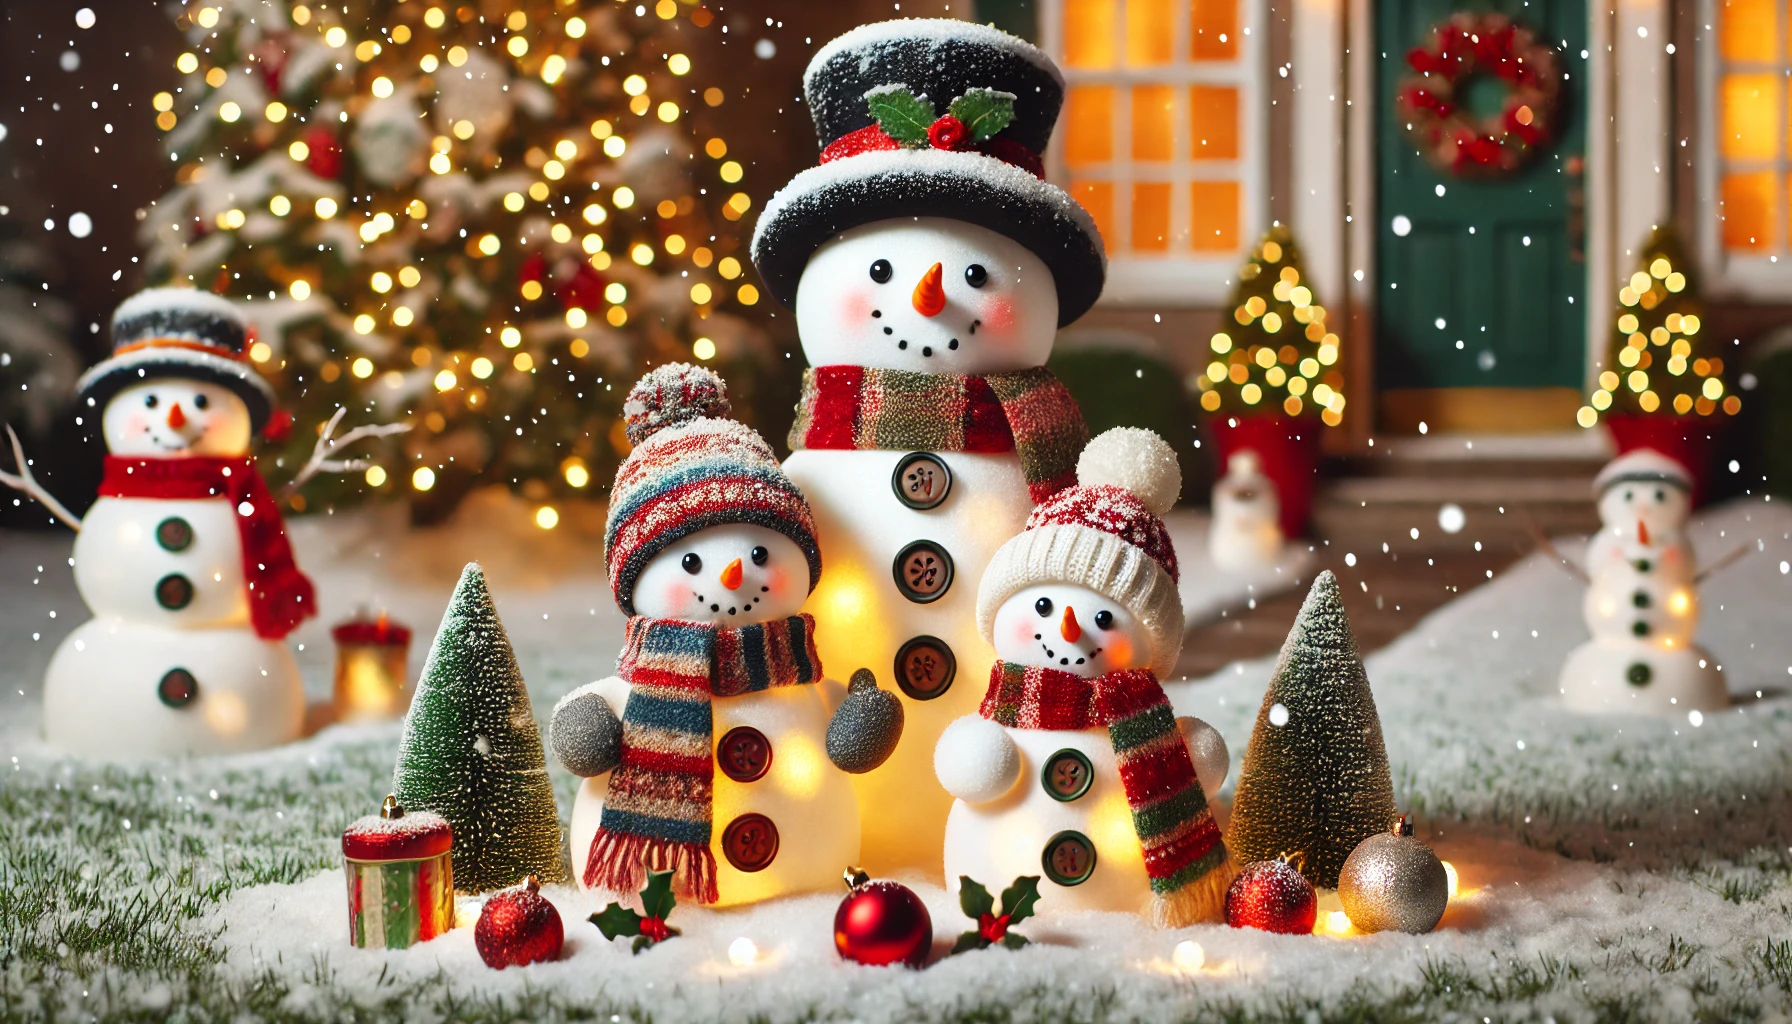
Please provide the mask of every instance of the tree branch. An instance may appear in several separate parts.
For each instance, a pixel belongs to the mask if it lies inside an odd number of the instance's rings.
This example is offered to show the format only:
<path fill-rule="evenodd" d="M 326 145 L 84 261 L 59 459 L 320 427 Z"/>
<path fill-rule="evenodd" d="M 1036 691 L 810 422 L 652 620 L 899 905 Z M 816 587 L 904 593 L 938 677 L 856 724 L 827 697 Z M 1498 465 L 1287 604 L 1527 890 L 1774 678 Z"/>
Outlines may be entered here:
<path fill-rule="evenodd" d="M 1538 549 L 1542 551 L 1555 561 L 1560 568 L 1583 585 L 1590 585 L 1590 578 L 1583 568 L 1562 555 L 1528 511 L 1519 509 L 1519 516 Z"/>
<path fill-rule="evenodd" d="M 1695 586 L 1701 584 L 1705 579 L 1749 554 L 1754 545 L 1749 542 L 1744 542 L 1711 564 L 1697 571 L 1694 577 Z"/>
<path fill-rule="evenodd" d="M 38 483 L 31 471 L 20 442 L 11 426 L 7 425 L 6 430 L 17 468 L 16 475 L 0 469 L 0 482 L 18 490 L 42 504 L 59 520 L 77 532 L 82 528 L 82 520 L 71 513 L 51 494 Z"/>
<path fill-rule="evenodd" d="M 321 431 L 310 458 L 295 476 L 282 488 L 282 499 L 289 499 L 303 485 L 321 472 L 344 473 L 363 471 L 373 464 L 367 459 L 332 459 L 328 456 L 336 449 L 345 448 L 359 440 L 408 432 L 412 426 L 407 423 L 377 424 L 362 425 L 351 429 L 339 438 L 333 436 L 336 428 L 348 411 L 346 407 L 339 407 Z"/>

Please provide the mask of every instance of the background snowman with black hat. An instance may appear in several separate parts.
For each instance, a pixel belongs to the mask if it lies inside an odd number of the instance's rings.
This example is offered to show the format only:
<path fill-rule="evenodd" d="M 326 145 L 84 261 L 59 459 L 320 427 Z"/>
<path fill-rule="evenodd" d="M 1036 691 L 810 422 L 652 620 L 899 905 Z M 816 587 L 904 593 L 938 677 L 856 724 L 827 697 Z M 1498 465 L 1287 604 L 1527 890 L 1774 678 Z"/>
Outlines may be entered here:
<path fill-rule="evenodd" d="M 865 862 L 876 872 L 906 866 L 936 870 L 951 799 L 932 778 L 932 750 L 945 725 L 976 708 L 983 688 L 975 677 L 994 654 L 976 626 L 975 584 L 997 547 L 1020 530 L 1032 506 L 1075 482 L 1075 462 L 1088 434 L 1070 393 L 1044 368 L 1057 328 L 1078 318 L 1100 295 L 1106 274 L 1103 245 L 1091 217 L 1065 192 L 1044 180 L 1041 158 L 1064 98 L 1062 75 L 1037 47 L 993 28 L 948 20 L 899 20 L 858 27 L 821 48 L 805 72 L 804 90 L 822 149 L 818 166 L 800 173 L 768 202 L 753 239 L 752 257 L 771 294 L 794 308 L 808 368 L 785 469 L 810 499 L 828 572 L 806 607 L 817 617 L 822 658 L 831 665 L 892 673 L 905 696 L 907 727 L 895 754 L 879 770 L 858 777 Z"/>

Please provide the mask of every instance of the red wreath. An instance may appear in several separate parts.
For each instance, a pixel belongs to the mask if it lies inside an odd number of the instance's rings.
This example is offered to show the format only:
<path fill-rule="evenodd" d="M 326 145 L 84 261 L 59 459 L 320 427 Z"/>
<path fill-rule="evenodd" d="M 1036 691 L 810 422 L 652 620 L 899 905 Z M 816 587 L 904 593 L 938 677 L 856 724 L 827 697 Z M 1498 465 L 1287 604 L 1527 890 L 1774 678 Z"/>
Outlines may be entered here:
<path fill-rule="evenodd" d="M 1559 110 L 1562 80 L 1555 50 L 1529 30 L 1496 13 L 1458 12 L 1432 29 L 1427 44 L 1410 50 L 1406 59 L 1413 72 L 1400 80 L 1396 100 L 1397 111 L 1428 161 L 1439 170 L 1461 176 L 1502 176 L 1516 171 L 1552 140 Z M 1476 74 L 1488 74 L 1507 84 L 1507 94 L 1500 112 L 1478 120 L 1458 104 L 1457 90 Z"/>

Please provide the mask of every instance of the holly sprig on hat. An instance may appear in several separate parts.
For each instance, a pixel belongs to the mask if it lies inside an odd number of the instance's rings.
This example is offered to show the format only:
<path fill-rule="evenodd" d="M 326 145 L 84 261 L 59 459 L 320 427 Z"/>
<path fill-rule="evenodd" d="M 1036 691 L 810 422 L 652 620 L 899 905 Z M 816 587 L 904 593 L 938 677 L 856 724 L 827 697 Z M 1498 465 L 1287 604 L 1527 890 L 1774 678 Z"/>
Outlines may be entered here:
<path fill-rule="evenodd" d="M 646 886 L 640 894 L 642 913 L 613 902 L 597 913 L 590 915 L 589 919 L 608 940 L 620 936 L 635 936 L 632 951 L 636 954 L 666 939 L 680 934 L 680 930 L 669 926 L 664 921 L 677 903 L 671 887 L 673 871 L 649 871 Z"/>
<path fill-rule="evenodd" d="M 952 950 L 952 954 L 987 948 L 999 942 L 1007 949 L 1019 949 L 1028 943 L 1027 938 L 1008 930 L 1032 915 L 1040 896 L 1038 888 L 1040 876 L 1019 876 L 1001 895 L 1000 913 L 996 912 L 995 899 L 986 887 L 967 876 L 960 876 L 960 904 L 965 915 L 977 921 L 977 928 L 961 933 Z"/>
<path fill-rule="evenodd" d="M 1014 119 L 1015 94 L 987 88 L 972 88 L 950 102 L 946 114 L 940 116 L 926 97 L 915 93 L 906 85 L 896 84 L 876 88 L 865 94 L 870 112 L 882 132 L 906 147 L 950 149 L 986 141 L 1005 129 Z"/>

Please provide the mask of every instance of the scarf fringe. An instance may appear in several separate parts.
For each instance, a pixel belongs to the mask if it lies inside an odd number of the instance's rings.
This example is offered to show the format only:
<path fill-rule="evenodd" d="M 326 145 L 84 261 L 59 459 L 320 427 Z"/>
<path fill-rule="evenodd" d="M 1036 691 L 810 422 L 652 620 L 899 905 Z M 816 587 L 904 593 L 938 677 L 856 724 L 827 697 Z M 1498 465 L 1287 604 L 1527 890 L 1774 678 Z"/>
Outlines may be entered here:
<path fill-rule="evenodd" d="M 1226 895 L 1236 874 L 1236 866 L 1229 855 L 1199 878 L 1173 893 L 1154 894 L 1150 902 L 1149 914 L 1154 926 L 1160 929 L 1175 929 L 1202 922 L 1216 922 L 1224 919 Z"/>
<path fill-rule="evenodd" d="M 673 891 L 681 898 L 701 904 L 715 904 L 718 900 L 717 867 L 713 852 L 706 846 L 600 829 L 593 838 L 583 877 L 585 887 L 602 889 L 625 897 L 632 896 L 644 888 L 647 870 L 673 870 Z"/>

